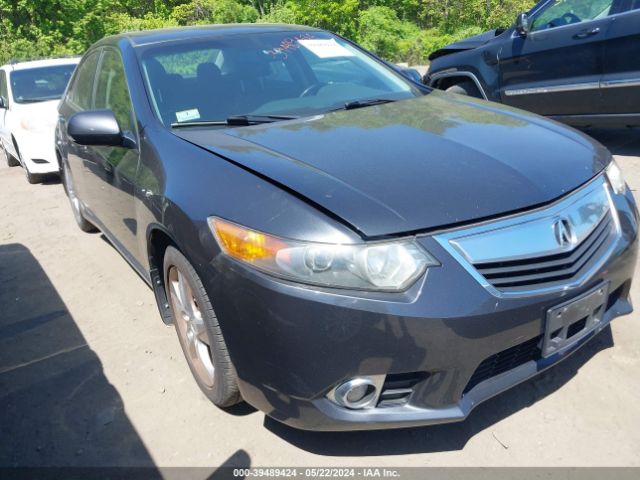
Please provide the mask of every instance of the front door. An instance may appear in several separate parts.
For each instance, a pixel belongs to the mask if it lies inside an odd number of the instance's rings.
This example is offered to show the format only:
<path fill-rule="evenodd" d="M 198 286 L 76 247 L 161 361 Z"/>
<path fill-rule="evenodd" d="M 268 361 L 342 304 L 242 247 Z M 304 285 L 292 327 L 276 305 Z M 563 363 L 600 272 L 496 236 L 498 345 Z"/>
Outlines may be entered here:
<path fill-rule="evenodd" d="M 604 74 L 602 82 L 603 106 L 603 114 L 640 114 L 640 0 L 619 0 L 617 7 L 619 13 L 614 16 L 614 20 L 608 32 L 604 61 Z"/>
<path fill-rule="evenodd" d="M 139 260 L 136 237 L 138 232 L 137 218 L 135 210 L 135 182 L 139 161 L 139 152 L 138 148 L 114 147 L 92 147 L 95 176 L 101 187 L 108 191 L 107 200 L 100 208 L 99 217 L 104 226 L 111 234 L 113 241 L 119 243 L 118 247 L 131 256 L 130 260 Z M 124 134 L 138 144 L 136 118 L 133 110 L 121 55 L 116 49 L 106 48 L 102 57 L 98 71 L 95 93 L 94 110 L 107 109 L 113 111 Z"/>
<path fill-rule="evenodd" d="M 544 115 L 575 115 L 600 113 L 601 105 L 600 81 L 603 74 L 604 47 L 607 31 L 612 20 L 609 14 L 614 0 L 551 0 L 530 15 L 530 31 L 527 36 L 520 36 L 515 32 L 500 54 L 501 97 L 504 103 Z"/>
<path fill-rule="evenodd" d="M 72 115 L 92 109 L 96 70 L 100 56 L 100 50 L 91 53 L 82 60 L 77 68 L 67 94 L 60 105 L 60 128 L 66 130 L 68 121 Z M 77 144 L 69 138 L 66 147 L 67 153 L 66 158 L 73 182 L 73 187 L 77 196 L 81 198 L 86 208 L 93 214 L 95 205 L 100 205 L 102 198 L 99 191 L 94 190 L 89 166 L 91 165 L 91 151 L 89 147 Z"/>

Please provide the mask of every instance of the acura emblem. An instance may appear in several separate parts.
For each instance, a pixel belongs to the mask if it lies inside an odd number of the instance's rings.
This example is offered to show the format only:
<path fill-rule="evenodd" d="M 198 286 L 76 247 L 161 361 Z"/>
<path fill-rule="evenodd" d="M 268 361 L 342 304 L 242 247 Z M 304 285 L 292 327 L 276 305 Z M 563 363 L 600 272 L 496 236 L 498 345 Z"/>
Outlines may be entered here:
<path fill-rule="evenodd" d="M 571 222 L 567 218 L 563 218 L 556 221 L 553 226 L 555 236 L 556 240 L 560 247 L 564 248 L 569 247 L 574 245 L 577 241 Z"/>

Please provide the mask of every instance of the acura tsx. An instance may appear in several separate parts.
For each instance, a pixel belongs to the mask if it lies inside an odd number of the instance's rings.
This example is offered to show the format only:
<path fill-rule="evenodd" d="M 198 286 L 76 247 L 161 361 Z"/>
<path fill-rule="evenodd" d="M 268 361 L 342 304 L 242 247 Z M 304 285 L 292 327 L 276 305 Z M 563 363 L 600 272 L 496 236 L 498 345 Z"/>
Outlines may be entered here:
<path fill-rule="evenodd" d="M 604 329 L 613 318 L 632 312 L 629 294 L 636 259 L 638 210 L 618 167 L 605 148 L 578 132 L 524 112 L 475 99 L 434 91 L 413 81 L 353 43 L 320 29 L 281 25 L 231 25 L 154 31 L 109 37 L 92 46 L 84 56 L 60 104 L 56 140 L 63 182 L 75 218 L 82 231 L 100 230 L 153 289 L 163 322 L 174 325 L 189 367 L 200 388 L 213 403 L 224 408 L 243 400 L 280 421 L 299 428 L 321 430 L 376 429 L 463 421 L 474 406 L 558 363 Z"/>

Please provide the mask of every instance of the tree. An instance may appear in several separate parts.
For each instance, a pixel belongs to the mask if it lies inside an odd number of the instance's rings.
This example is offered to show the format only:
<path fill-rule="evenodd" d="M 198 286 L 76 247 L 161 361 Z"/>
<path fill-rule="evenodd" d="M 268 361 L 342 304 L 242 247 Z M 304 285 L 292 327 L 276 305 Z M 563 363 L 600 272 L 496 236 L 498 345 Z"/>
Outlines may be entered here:
<path fill-rule="evenodd" d="M 527 10 L 534 4 L 534 0 L 0 0 L 0 63 L 8 59 L 81 53 L 94 42 L 106 35 L 127 31 L 171 26 L 209 23 L 274 22 L 302 24 L 327 29 L 361 42 L 368 48 L 390 60 L 418 62 L 425 62 L 429 53 L 455 39 L 491 28 L 511 25 L 518 12 Z M 580 0 L 572 0 L 580 7 Z"/>

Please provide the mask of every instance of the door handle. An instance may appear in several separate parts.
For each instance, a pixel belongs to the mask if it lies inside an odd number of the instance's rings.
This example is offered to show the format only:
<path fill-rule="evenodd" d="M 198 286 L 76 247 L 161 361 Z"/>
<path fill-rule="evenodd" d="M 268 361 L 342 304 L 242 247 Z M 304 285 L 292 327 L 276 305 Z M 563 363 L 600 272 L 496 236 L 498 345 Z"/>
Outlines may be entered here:
<path fill-rule="evenodd" d="M 586 30 L 581 32 L 577 34 L 572 38 L 576 39 L 585 39 L 592 36 L 599 34 L 601 30 L 599 27 L 597 27 L 590 30 Z"/>
<path fill-rule="evenodd" d="M 113 175 L 114 170 L 112 164 L 108 163 L 110 162 L 105 162 L 103 165 L 104 170 L 106 171 L 107 175 Z"/>

